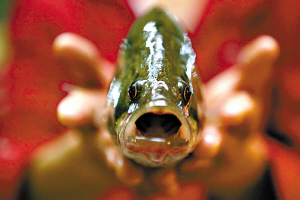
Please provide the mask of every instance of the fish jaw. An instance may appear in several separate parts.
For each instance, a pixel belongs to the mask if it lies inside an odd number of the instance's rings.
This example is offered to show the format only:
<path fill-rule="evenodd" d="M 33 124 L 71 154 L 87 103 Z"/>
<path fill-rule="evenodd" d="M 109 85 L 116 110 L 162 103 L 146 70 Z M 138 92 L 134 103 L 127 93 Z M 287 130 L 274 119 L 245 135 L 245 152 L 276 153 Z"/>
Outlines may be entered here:
<path fill-rule="evenodd" d="M 174 106 L 170 106 L 157 101 L 148 103 L 146 106 L 138 109 L 132 113 L 128 114 L 128 116 L 122 129 L 118 135 L 118 141 L 123 152 L 126 156 L 145 166 L 155 167 L 159 167 L 172 165 L 181 160 L 193 151 L 196 142 L 197 130 L 188 119 L 190 118 L 184 114 L 186 113 Z M 143 123 L 147 125 L 139 125 Z M 142 120 L 145 122 L 138 122 Z"/>

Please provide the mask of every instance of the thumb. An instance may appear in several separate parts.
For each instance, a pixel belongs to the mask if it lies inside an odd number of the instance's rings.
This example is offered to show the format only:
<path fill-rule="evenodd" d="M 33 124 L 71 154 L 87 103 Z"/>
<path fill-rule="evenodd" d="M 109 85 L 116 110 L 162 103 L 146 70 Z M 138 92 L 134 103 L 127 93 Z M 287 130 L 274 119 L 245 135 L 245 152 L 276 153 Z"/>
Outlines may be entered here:
<path fill-rule="evenodd" d="M 263 127 L 267 116 L 267 112 L 269 107 L 271 88 L 273 84 L 273 66 L 279 54 L 279 46 L 275 39 L 270 36 L 261 36 L 244 46 L 238 57 L 237 63 L 234 67 L 239 74 L 237 83 L 231 97 L 227 99 L 225 104 L 221 110 L 221 116 L 222 124 L 229 126 L 236 126 L 234 127 L 240 126 L 245 128 L 249 126 L 253 128 L 253 130 L 261 130 Z"/>
<path fill-rule="evenodd" d="M 256 96 L 261 96 L 261 94 L 263 99 L 267 95 L 271 85 L 272 84 L 273 66 L 279 54 L 279 46 L 276 40 L 270 36 L 260 36 L 250 43 L 243 48 L 238 57 L 237 62 L 237 66 L 241 68 L 241 79 L 237 88 L 239 90 L 245 90 L 252 93 Z"/>
<path fill-rule="evenodd" d="M 92 42 L 85 38 L 76 34 L 72 33 L 62 33 L 55 38 L 53 44 L 53 53 L 56 58 L 63 63 L 63 66 L 74 82 L 74 84 L 84 87 L 98 87 L 107 88 L 109 83 L 112 76 L 113 69 L 114 69 L 112 64 L 102 58 L 101 57 L 97 48 Z"/>

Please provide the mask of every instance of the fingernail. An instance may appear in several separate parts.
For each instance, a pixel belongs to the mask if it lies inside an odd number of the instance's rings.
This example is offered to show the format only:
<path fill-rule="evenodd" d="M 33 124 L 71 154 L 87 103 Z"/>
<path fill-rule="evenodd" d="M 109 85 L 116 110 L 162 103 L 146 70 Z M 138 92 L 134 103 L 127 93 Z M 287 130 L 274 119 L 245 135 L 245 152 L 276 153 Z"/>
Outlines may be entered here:
<path fill-rule="evenodd" d="M 226 104 L 225 104 L 221 110 L 221 123 L 225 126 L 233 126 L 242 124 L 247 116 L 254 108 L 253 100 L 252 100 L 247 92 L 239 92 L 239 93 L 229 99 Z"/>
<path fill-rule="evenodd" d="M 217 127 L 213 126 L 207 126 L 203 131 L 203 136 L 202 140 L 197 146 L 194 152 L 194 156 L 195 155 L 197 159 L 211 159 L 218 153 L 221 143 L 222 137 L 221 139 L 220 133 Z"/>

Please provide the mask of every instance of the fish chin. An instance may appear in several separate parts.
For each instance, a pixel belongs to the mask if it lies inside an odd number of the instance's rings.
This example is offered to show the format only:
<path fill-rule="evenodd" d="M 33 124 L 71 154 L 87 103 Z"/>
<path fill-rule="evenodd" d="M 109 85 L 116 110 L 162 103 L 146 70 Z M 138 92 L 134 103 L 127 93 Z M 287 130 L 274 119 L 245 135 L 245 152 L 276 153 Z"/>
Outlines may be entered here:
<path fill-rule="evenodd" d="M 167 166 L 172 165 L 186 157 L 189 153 L 193 151 L 195 144 L 195 137 L 196 133 L 188 119 L 188 117 L 183 114 L 183 112 L 175 108 L 171 108 L 167 106 L 158 106 L 156 107 L 147 107 L 143 109 L 139 109 L 130 115 L 129 116 L 126 124 L 123 130 L 119 135 L 119 140 L 121 148 L 126 156 L 145 166 L 156 167 Z"/>

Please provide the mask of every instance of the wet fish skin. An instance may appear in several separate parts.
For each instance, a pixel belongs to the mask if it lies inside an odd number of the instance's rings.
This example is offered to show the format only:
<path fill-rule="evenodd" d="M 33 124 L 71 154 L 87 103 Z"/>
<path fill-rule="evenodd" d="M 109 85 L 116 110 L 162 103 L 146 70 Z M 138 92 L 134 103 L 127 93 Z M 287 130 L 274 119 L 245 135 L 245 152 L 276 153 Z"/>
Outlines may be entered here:
<path fill-rule="evenodd" d="M 141 164 L 147 166 L 155 167 L 172 165 L 181 160 L 194 150 L 196 144 L 201 138 L 201 132 L 204 120 L 204 105 L 201 90 L 201 83 L 195 65 L 195 60 L 196 56 L 192 48 L 190 40 L 187 35 L 167 13 L 161 9 L 156 8 L 135 22 L 120 49 L 116 75 L 111 83 L 107 98 L 107 121 L 108 127 L 112 135 L 120 149 L 128 158 L 132 159 Z"/>

